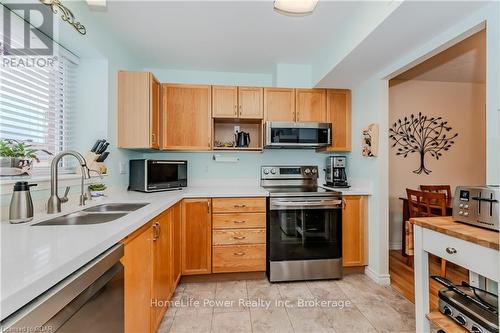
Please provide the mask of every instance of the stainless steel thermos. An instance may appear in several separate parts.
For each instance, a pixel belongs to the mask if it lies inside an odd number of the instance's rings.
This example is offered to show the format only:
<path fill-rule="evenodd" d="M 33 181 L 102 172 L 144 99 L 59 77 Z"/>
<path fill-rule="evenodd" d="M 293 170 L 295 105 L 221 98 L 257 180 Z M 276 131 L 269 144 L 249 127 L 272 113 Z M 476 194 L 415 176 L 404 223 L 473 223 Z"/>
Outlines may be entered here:
<path fill-rule="evenodd" d="M 9 222 L 14 224 L 28 222 L 32 220 L 34 215 L 33 204 L 30 192 L 30 187 L 38 184 L 28 184 L 28 182 L 15 182 L 14 188 L 10 204 L 9 217 Z"/>

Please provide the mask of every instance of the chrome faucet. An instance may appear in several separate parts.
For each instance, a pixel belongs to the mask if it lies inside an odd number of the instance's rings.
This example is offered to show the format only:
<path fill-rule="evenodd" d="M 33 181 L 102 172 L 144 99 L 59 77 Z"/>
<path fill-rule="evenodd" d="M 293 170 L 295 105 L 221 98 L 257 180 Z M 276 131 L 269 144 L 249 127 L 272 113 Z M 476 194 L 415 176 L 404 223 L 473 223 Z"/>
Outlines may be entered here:
<path fill-rule="evenodd" d="M 47 208 L 47 213 L 50 214 L 57 213 L 61 212 L 61 203 L 68 202 L 68 195 L 70 188 L 69 186 L 67 187 L 63 198 L 59 198 L 58 193 L 58 165 L 60 160 L 65 156 L 70 155 L 75 157 L 78 161 L 81 166 L 81 170 L 82 174 L 81 183 L 80 206 L 85 205 L 85 201 L 87 200 L 87 196 L 84 192 L 84 180 L 90 178 L 89 170 L 86 164 L 86 160 L 81 154 L 76 151 L 71 150 L 67 150 L 60 153 L 53 158 L 51 165 L 51 195 L 48 201 Z"/>

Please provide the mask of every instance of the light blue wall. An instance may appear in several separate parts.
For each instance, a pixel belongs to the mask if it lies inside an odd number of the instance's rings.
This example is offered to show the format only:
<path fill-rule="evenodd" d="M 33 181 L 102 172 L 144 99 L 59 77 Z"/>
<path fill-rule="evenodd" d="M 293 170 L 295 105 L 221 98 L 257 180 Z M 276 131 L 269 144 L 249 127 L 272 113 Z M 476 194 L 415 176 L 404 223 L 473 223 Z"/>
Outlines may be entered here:
<path fill-rule="evenodd" d="M 223 85 L 261 86 L 273 86 L 273 75 L 264 73 L 246 73 L 228 72 L 206 71 L 176 70 L 172 69 L 150 68 L 144 68 L 144 70 L 152 72 L 160 82 L 194 84 Z"/>
<path fill-rule="evenodd" d="M 128 182 L 128 175 L 119 174 L 118 169 L 119 162 L 127 162 L 131 158 L 137 158 L 142 154 L 132 151 L 117 149 L 117 71 L 122 70 L 138 70 L 144 66 L 129 53 L 128 49 L 119 43 L 119 39 L 96 19 L 95 15 L 84 1 L 71 2 L 71 9 L 78 13 L 78 18 L 87 28 L 87 34 L 83 36 L 79 34 L 65 21 L 58 24 L 57 42 L 81 58 L 78 73 L 78 83 L 76 90 L 74 121 L 75 137 L 74 148 L 83 153 L 89 150 L 96 139 L 105 138 L 110 142 L 110 155 L 106 162 L 110 175 L 105 181 L 110 184 L 125 186 Z"/>
<path fill-rule="evenodd" d="M 312 73 L 312 67 L 309 65 L 285 64 L 277 64 L 275 67 L 274 82 L 276 87 L 308 88 L 312 87 L 311 77 Z"/>
<path fill-rule="evenodd" d="M 316 153 L 312 150 L 292 150 L 275 149 L 271 150 L 266 150 L 262 153 L 254 152 L 226 153 L 228 152 L 184 153 L 178 153 L 174 152 L 164 153 L 148 153 L 144 155 L 145 158 L 158 159 L 179 159 L 188 161 L 188 181 L 195 185 L 210 179 L 221 180 L 229 180 L 240 179 L 247 183 L 258 184 L 260 179 L 260 167 L 264 165 L 315 165 L 319 166 L 320 172 L 320 179 L 323 180 L 324 176 L 323 168 L 328 154 Z M 217 154 L 239 158 L 239 162 L 217 162 L 213 160 L 213 156 Z"/>

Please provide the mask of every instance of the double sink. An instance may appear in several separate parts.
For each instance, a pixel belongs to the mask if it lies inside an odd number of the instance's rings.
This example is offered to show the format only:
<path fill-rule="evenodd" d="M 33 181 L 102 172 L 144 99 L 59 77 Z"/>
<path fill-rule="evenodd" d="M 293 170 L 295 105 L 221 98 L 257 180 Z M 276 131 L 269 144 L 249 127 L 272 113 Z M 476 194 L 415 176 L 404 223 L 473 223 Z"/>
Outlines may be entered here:
<path fill-rule="evenodd" d="M 80 211 L 68 214 L 44 221 L 39 223 L 33 224 L 33 226 L 71 225 L 88 225 L 104 223 L 113 221 L 149 204 L 146 203 L 108 203 L 87 208 Z"/>

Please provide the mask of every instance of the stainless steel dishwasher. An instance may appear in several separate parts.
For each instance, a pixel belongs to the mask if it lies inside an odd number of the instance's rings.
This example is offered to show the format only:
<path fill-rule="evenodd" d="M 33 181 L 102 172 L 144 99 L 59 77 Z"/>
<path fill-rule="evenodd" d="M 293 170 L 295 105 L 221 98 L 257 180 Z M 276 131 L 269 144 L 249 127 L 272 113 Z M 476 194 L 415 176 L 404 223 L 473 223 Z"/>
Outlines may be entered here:
<path fill-rule="evenodd" d="M 123 255 L 123 245 L 117 244 L 103 253 L 7 318 L 1 324 L 1 331 L 20 332 L 56 332 L 60 333 L 97 332 L 107 332 L 111 333 L 124 331 L 124 290 L 123 267 L 119 260 Z"/>

